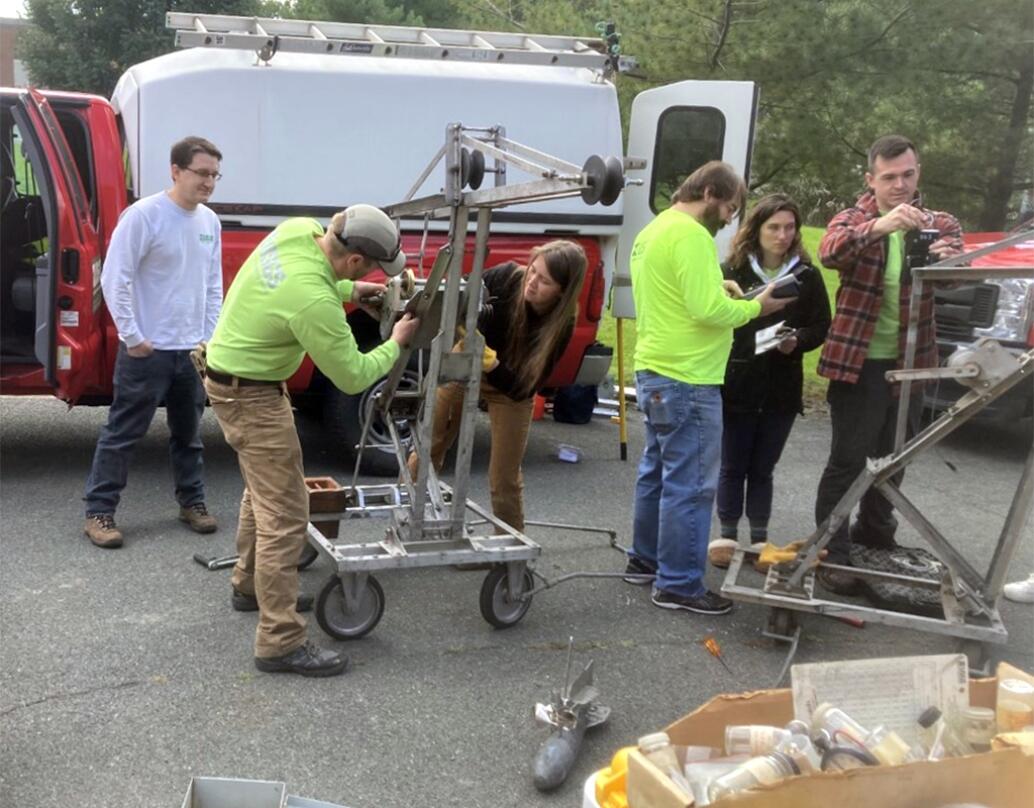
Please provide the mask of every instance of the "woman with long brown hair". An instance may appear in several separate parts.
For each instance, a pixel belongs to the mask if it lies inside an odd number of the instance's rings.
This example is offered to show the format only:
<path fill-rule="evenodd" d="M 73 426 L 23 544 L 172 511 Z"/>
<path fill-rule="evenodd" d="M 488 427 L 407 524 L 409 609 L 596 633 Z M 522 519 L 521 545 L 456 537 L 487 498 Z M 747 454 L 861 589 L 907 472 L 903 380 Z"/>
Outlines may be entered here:
<path fill-rule="evenodd" d="M 803 354 L 822 346 L 831 321 L 828 297 L 820 270 L 814 266 L 801 242 L 801 214 L 795 202 L 783 193 L 762 197 L 750 212 L 733 240 L 730 256 L 723 268 L 726 279 L 735 281 L 744 292 L 792 273 L 800 284 L 800 295 L 781 312 L 757 319 L 735 330 L 723 388 L 723 436 L 717 502 L 722 541 L 711 543 L 710 559 L 721 566 L 737 537 L 739 521 L 746 509 L 752 542 L 766 542 L 773 497 L 773 473 L 798 413 L 803 412 Z M 758 332 L 781 322 L 777 344 L 758 354 Z"/>
<path fill-rule="evenodd" d="M 477 327 L 485 339 L 486 350 L 479 396 L 487 405 L 491 429 L 489 480 L 494 515 L 519 531 L 524 528 L 522 463 L 532 416 L 534 394 L 548 378 L 571 338 L 576 318 L 578 300 L 588 262 L 583 248 L 572 241 L 556 240 L 534 248 L 525 267 L 511 261 L 487 270 L 482 278 L 487 298 Z M 445 455 L 458 436 L 465 386 L 454 382 L 438 388 L 430 458 L 436 470 L 441 470 Z M 416 454 L 409 458 L 410 471 L 416 475 Z"/>

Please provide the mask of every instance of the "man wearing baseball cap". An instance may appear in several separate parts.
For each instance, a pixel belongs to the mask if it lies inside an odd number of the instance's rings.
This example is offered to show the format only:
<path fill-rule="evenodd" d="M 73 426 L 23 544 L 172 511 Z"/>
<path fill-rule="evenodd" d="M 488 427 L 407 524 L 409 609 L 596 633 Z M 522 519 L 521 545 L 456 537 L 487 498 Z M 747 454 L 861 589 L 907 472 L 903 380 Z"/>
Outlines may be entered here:
<path fill-rule="evenodd" d="M 378 266 L 391 277 L 400 273 L 406 262 L 395 223 L 378 208 L 360 203 L 336 214 L 325 231 L 316 219 L 290 218 L 274 229 L 245 261 L 229 289 L 207 353 L 204 387 L 228 443 L 237 453 L 244 484 L 237 531 L 238 560 L 232 575 L 232 605 L 235 610 L 260 612 L 255 644 L 255 666 L 265 672 L 292 672 L 307 676 L 331 676 L 344 672 L 348 659 L 307 641 L 305 620 L 298 613 L 312 608 L 312 597 L 298 596 L 297 562 L 304 545 L 309 515 L 302 457 L 286 383 L 307 354 L 330 382 L 348 394 L 359 393 L 388 372 L 419 324 L 410 314 L 396 324 L 388 341 L 367 353 L 360 353 L 341 305 L 385 290 L 383 285 L 358 280 Z"/>

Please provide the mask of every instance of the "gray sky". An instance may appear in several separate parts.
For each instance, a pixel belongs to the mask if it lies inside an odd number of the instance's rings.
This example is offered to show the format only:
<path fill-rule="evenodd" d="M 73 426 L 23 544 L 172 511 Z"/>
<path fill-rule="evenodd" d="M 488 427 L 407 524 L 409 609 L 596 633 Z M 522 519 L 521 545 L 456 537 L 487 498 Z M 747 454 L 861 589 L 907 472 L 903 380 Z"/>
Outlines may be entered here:
<path fill-rule="evenodd" d="M 24 6 L 24 0 L 0 0 L 0 17 L 22 17 L 26 16 L 23 10 Z"/>

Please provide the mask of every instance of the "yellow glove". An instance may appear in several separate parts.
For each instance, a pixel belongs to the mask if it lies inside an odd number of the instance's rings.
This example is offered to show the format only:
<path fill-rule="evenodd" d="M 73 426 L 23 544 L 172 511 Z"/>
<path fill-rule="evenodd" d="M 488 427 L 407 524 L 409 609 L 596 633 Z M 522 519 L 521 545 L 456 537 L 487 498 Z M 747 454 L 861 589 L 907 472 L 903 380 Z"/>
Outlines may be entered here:
<path fill-rule="evenodd" d="M 763 547 L 754 565 L 759 571 L 766 571 L 770 566 L 790 561 L 796 558 L 799 551 L 804 544 L 804 540 L 798 540 L 781 547 L 776 546 L 768 542 Z M 827 555 L 827 550 L 823 549 L 819 555 L 820 559 Z"/>
<path fill-rule="evenodd" d="M 492 371 L 497 364 L 497 352 L 491 348 L 486 344 L 484 347 L 482 359 L 482 370 L 486 373 Z"/>
<path fill-rule="evenodd" d="M 487 373 L 494 369 L 497 362 L 497 352 L 485 343 L 482 359 L 482 372 Z M 466 332 L 464 325 L 457 325 L 457 331 L 461 338 L 453 350 L 466 350 L 465 341 Z M 475 333 L 480 335 L 480 331 L 476 330 Z"/>

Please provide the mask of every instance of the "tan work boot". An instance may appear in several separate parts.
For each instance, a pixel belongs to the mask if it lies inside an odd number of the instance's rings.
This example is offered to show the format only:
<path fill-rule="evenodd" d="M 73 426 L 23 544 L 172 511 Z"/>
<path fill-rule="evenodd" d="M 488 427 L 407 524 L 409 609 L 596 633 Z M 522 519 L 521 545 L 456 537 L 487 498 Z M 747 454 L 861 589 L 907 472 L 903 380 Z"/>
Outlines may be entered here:
<path fill-rule="evenodd" d="M 93 514 L 87 516 L 84 529 L 85 534 L 95 546 L 108 549 L 113 549 L 121 547 L 123 543 L 123 536 L 116 526 L 113 514 Z"/>
<path fill-rule="evenodd" d="M 196 503 L 190 506 L 180 508 L 179 516 L 179 520 L 188 524 L 191 529 L 198 533 L 206 534 L 217 531 L 217 523 L 214 517 L 210 515 L 204 503 Z"/>

